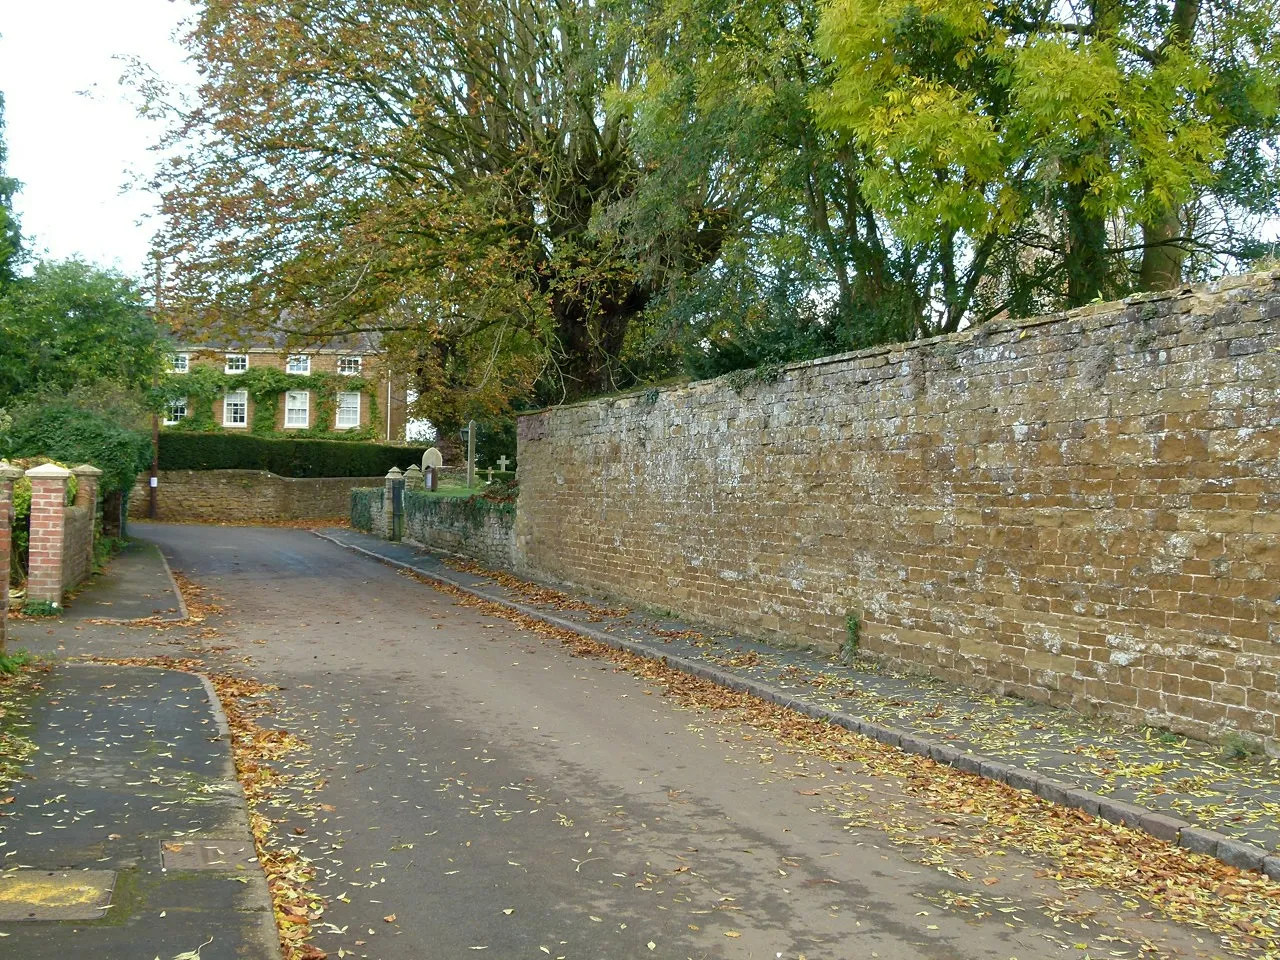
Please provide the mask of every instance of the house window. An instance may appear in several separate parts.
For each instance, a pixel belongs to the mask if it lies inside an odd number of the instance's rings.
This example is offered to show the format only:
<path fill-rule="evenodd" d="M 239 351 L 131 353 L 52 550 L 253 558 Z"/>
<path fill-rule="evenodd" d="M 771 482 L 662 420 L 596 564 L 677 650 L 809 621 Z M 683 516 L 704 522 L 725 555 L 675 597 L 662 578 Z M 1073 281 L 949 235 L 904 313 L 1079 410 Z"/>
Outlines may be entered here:
<path fill-rule="evenodd" d="M 337 362 L 337 372 L 342 375 L 359 375 L 362 370 L 362 358 L 358 357 L 340 357 Z"/>
<path fill-rule="evenodd" d="M 284 424 L 285 428 L 306 428 L 309 424 L 309 391 L 287 391 L 285 395 L 285 417 Z"/>
<path fill-rule="evenodd" d="M 336 429 L 349 429 L 359 427 L 360 423 L 360 410 L 361 394 L 357 392 L 339 392 L 337 398 Z"/>
<path fill-rule="evenodd" d="M 182 397 L 167 401 L 163 423 L 170 426 L 174 425 L 187 416 L 187 397 Z"/>
<path fill-rule="evenodd" d="M 297 355 L 288 357 L 286 363 L 286 372 L 291 374 L 310 375 L 310 356 Z"/>
<path fill-rule="evenodd" d="M 224 398 L 224 412 L 223 423 L 224 427 L 247 427 L 247 405 L 248 395 L 246 390 L 227 392 Z"/>
<path fill-rule="evenodd" d="M 225 373 L 230 374 L 245 372 L 248 368 L 248 354 L 234 354 L 228 353 L 225 357 Z"/>
<path fill-rule="evenodd" d="M 178 353 L 171 356 L 171 372 L 183 374 L 187 373 L 189 369 L 189 355 L 186 353 Z"/>

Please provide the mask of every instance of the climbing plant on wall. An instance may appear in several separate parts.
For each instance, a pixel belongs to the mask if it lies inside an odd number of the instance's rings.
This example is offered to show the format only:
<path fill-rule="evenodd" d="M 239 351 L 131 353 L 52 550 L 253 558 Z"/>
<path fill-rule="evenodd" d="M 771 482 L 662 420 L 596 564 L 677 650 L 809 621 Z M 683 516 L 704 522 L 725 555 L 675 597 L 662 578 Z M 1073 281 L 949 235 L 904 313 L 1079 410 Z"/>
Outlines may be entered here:
<path fill-rule="evenodd" d="M 221 418 L 215 413 L 218 400 L 228 392 L 245 390 L 253 402 L 253 417 L 247 426 L 250 433 L 264 436 L 281 435 L 352 440 L 369 440 L 377 437 L 380 425 L 380 415 L 375 384 L 362 377 L 323 372 L 306 375 L 291 374 L 276 368 L 253 368 L 237 374 L 227 374 L 215 367 L 193 366 L 187 373 L 167 375 L 155 390 L 158 405 L 186 397 L 186 416 L 170 429 L 194 431 L 222 430 Z M 286 391 L 309 391 L 311 395 L 310 428 L 279 431 L 276 426 L 281 400 Z M 342 430 L 334 429 L 338 392 L 359 392 L 369 411 L 369 423 L 361 428 Z"/>

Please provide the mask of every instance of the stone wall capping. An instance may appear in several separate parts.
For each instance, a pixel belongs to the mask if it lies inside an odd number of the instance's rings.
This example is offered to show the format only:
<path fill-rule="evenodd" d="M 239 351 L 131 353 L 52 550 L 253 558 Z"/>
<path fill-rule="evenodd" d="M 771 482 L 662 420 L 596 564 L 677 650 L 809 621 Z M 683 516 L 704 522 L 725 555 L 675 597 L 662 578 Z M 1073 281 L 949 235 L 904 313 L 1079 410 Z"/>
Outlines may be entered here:
<path fill-rule="evenodd" d="M 72 475 L 72 471 L 53 463 L 46 463 L 37 466 L 26 471 L 26 477 L 35 478 L 67 479 Z"/>

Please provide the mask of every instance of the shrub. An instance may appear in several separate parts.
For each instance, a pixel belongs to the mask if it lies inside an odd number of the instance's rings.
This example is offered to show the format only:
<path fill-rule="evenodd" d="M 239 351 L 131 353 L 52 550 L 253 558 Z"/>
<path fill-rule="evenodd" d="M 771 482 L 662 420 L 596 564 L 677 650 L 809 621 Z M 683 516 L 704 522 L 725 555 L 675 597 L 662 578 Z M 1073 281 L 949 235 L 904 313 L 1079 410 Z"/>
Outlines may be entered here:
<path fill-rule="evenodd" d="M 38 407 L 28 406 L 15 413 L 14 421 L 8 432 L 7 455 L 12 458 L 47 457 L 71 465 L 90 464 L 103 471 L 99 489 L 105 493 L 131 489 L 138 472 L 150 461 L 150 439 L 143 434 L 120 426 L 102 415 L 67 404 L 46 404 Z"/>
<path fill-rule="evenodd" d="M 160 435 L 159 464 L 161 470 L 196 470 L 239 469 L 262 470 L 286 477 L 304 478 L 319 477 L 365 477 L 384 476 L 393 465 L 403 470 L 413 463 L 420 462 L 426 448 L 318 439 L 268 438 L 242 434 L 166 431 Z"/>
<path fill-rule="evenodd" d="M 385 487 L 355 488 L 351 490 L 351 524 L 353 528 L 368 533 L 373 533 L 373 514 L 375 502 L 380 506 L 384 495 Z"/>

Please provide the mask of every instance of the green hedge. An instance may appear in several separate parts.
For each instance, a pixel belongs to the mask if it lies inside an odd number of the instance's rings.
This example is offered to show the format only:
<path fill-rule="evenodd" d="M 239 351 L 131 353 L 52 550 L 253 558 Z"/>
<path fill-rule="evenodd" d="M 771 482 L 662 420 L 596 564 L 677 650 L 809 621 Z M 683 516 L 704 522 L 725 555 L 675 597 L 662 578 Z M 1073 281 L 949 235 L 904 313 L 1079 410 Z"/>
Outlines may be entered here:
<path fill-rule="evenodd" d="M 373 516 L 375 508 L 381 513 L 385 487 L 374 488 L 353 488 L 351 492 L 351 523 L 352 527 L 367 533 L 373 533 Z"/>
<path fill-rule="evenodd" d="M 403 470 L 415 462 L 420 463 L 426 448 L 315 439 L 275 439 L 243 434 L 166 431 L 160 435 L 159 464 L 161 470 L 195 470 L 240 469 L 265 470 L 284 477 L 371 477 L 385 475 L 393 465 Z"/>

